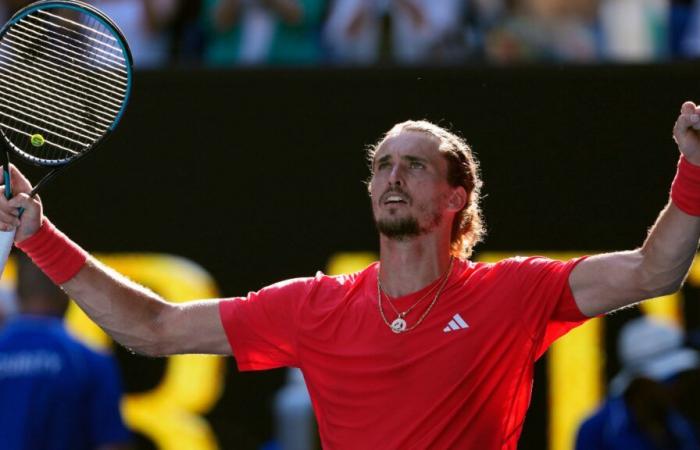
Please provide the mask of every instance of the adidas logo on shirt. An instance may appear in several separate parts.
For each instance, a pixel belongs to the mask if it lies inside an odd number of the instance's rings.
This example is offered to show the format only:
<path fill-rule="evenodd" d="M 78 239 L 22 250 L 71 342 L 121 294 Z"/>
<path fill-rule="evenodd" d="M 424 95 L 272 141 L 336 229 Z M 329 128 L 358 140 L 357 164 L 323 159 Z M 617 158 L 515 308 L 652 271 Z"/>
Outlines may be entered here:
<path fill-rule="evenodd" d="M 448 324 L 442 331 L 446 333 L 450 332 L 469 328 L 469 326 L 463 319 L 459 314 L 455 314 Z"/>

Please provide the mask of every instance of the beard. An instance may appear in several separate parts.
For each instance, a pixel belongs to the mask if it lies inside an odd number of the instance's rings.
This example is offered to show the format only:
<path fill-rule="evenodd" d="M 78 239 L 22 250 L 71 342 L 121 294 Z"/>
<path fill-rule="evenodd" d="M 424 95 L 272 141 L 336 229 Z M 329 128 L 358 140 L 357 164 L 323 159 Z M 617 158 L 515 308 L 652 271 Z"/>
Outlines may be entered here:
<path fill-rule="evenodd" d="M 432 218 L 431 222 L 426 227 L 421 227 L 416 218 L 412 216 L 399 218 L 375 219 L 375 225 L 379 233 L 390 239 L 401 241 L 407 240 L 428 233 L 439 225 L 441 221 L 441 214 L 435 213 Z"/>

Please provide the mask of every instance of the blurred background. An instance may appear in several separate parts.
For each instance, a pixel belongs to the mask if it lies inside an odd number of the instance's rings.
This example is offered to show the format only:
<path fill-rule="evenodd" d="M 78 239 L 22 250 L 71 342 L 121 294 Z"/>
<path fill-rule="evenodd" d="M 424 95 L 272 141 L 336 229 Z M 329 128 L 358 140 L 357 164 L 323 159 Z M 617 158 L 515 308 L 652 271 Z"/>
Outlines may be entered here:
<path fill-rule="evenodd" d="M 492 260 L 516 254 L 542 254 L 558 258 L 637 247 L 665 203 L 678 156 L 670 132 L 683 99 L 700 100 L 700 3 L 688 0 L 103 0 L 91 2 L 118 22 L 131 45 L 137 71 L 130 105 L 114 136 L 96 153 L 42 192 L 47 216 L 65 232 L 104 261 L 175 302 L 211 296 L 238 296 L 284 278 L 361 269 L 373 259 L 378 246 L 363 182 L 368 176 L 363 150 L 399 120 L 425 118 L 462 133 L 480 158 L 485 184 L 483 206 L 489 233 L 474 259 Z M 66 320 L 80 338 L 117 356 L 126 391 L 123 410 L 138 449 L 280 449 L 290 427 L 300 450 L 318 448 L 301 379 L 293 372 L 237 373 L 233 359 L 190 356 L 148 360 L 115 346 L 72 308 Z M 681 293 L 641 309 L 632 308 L 590 323 L 562 341 L 538 363 L 533 397 L 519 449 L 573 450 L 578 425 L 609 395 L 608 383 L 621 369 L 616 341 L 624 324 L 644 314 L 661 317 L 689 336 L 700 326 L 700 264 Z M 9 269 L 2 281 L 6 294 L 0 304 L 3 316 L 13 315 L 13 271 Z M 0 14 L 5 19 L 27 2 L 4 0 Z M 41 174 L 22 166 L 35 181 Z"/>
<path fill-rule="evenodd" d="M 700 52 L 700 7 L 695 0 L 97 0 L 89 1 L 112 17 L 121 27 L 130 43 L 138 68 L 268 66 L 281 67 L 365 67 L 395 65 L 461 66 L 467 64 L 508 64 L 541 62 L 587 64 L 605 62 L 659 62 L 695 58 Z M 28 2 L 24 0 L 2 0 L 0 10 L 3 21 Z"/>

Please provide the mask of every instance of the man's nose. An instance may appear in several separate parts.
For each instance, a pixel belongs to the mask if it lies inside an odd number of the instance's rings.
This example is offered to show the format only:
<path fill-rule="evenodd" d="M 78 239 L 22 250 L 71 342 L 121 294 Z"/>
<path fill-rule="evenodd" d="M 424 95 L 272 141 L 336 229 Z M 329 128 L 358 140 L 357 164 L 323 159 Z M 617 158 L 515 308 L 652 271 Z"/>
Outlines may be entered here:
<path fill-rule="evenodd" d="M 389 180 L 388 180 L 391 185 L 403 185 L 403 171 L 400 164 L 395 164 L 391 169 L 389 176 Z"/>

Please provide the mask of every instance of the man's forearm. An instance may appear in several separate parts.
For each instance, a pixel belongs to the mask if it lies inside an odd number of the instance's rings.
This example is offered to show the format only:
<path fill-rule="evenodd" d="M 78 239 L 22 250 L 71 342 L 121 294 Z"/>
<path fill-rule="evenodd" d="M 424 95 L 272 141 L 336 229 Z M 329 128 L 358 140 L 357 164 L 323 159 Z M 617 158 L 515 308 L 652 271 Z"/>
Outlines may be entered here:
<path fill-rule="evenodd" d="M 60 286 L 72 297 L 85 313 L 119 343 L 138 353 L 154 356 L 165 354 L 163 347 L 168 342 L 164 334 L 166 330 L 162 325 L 162 318 L 169 308 L 175 307 L 144 287 L 134 283 L 91 257 L 75 276 Z"/>
<path fill-rule="evenodd" d="M 660 215 L 640 250 L 643 256 L 643 262 L 641 268 L 645 286 L 657 295 L 667 294 L 676 290 L 680 287 L 686 276 L 695 256 L 700 238 L 700 217 L 688 215 L 679 209 L 674 203 L 670 202 Z"/>
<path fill-rule="evenodd" d="M 41 225 L 33 234 L 17 242 L 17 247 L 27 254 L 38 267 L 56 284 L 61 286 L 95 322 L 122 344 L 136 351 L 152 355 L 156 349 L 157 342 L 163 342 L 161 335 L 163 327 L 157 326 L 164 312 L 173 307 L 143 287 L 136 284 L 101 264 L 54 226 L 47 218 L 42 218 Z"/>
<path fill-rule="evenodd" d="M 678 165 L 678 169 L 671 188 L 671 201 L 662 212 L 651 230 L 640 251 L 643 256 L 643 272 L 651 283 L 662 292 L 671 292 L 680 287 L 686 276 L 694 258 L 700 237 L 700 167 L 698 161 L 688 159 L 685 155 L 681 155 Z"/>

